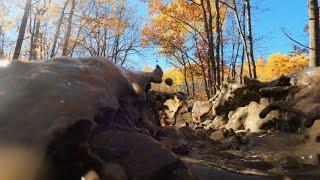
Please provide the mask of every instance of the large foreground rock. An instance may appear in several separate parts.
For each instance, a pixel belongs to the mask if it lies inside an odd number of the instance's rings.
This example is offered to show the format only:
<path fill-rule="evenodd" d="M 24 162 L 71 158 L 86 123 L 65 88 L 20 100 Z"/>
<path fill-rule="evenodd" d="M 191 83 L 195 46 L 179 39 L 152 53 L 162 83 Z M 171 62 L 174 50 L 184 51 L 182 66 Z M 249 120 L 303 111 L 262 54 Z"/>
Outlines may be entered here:
<path fill-rule="evenodd" d="M 161 82 L 163 73 L 160 67 L 156 68 L 154 72 L 149 73 L 137 72 L 137 73 L 118 68 L 113 62 L 101 57 L 80 58 L 74 59 L 64 57 L 40 62 L 29 62 L 13 61 L 6 67 L 0 67 L 0 167 L 5 166 L 9 163 L 14 164 L 18 168 L 12 169 L 18 174 L 26 172 L 22 167 L 26 164 L 24 160 L 33 159 L 26 169 L 34 175 L 26 175 L 24 179 L 41 176 L 41 179 L 80 179 L 81 175 L 92 169 L 97 171 L 101 170 L 101 162 L 95 156 L 90 153 L 89 139 L 97 126 L 109 124 L 114 121 L 113 117 L 124 105 L 129 106 L 135 103 L 145 101 L 147 91 L 151 82 Z M 12 180 L 17 178 L 7 178 L 5 173 L 0 173 L 0 179 Z M 8 149 L 12 149 L 12 154 L 8 155 Z M 15 157 L 25 156 L 20 158 Z"/>
<path fill-rule="evenodd" d="M 125 168 L 125 172 L 127 172 L 127 176 L 131 179 L 169 179 L 182 179 L 189 178 L 190 175 L 188 170 L 180 160 L 179 158 L 174 155 L 171 151 L 167 149 L 152 138 L 145 135 L 134 132 L 121 131 L 117 130 L 108 130 L 101 133 L 94 137 L 93 143 L 95 147 L 99 147 L 101 153 L 101 157 L 107 162 L 111 161 L 119 164 Z"/>

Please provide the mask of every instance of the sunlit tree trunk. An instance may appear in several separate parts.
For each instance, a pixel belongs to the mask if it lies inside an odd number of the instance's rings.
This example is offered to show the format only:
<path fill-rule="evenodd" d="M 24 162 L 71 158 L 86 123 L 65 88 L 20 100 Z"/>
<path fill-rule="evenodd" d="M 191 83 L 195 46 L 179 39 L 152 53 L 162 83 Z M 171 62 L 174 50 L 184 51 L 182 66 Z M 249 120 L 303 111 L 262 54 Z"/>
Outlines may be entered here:
<path fill-rule="evenodd" d="M 195 96 L 195 85 L 194 76 L 194 72 L 191 62 L 190 64 L 190 60 L 187 58 L 189 73 L 190 71 L 192 89 L 192 96 L 196 97 Z"/>
<path fill-rule="evenodd" d="M 318 1 L 316 0 L 309 0 L 309 35 L 310 40 L 309 44 L 310 48 L 309 53 L 309 66 L 312 67 L 320 66 L 320 48 L 319 29 L 319 10 Z"/>
<path fill-rule="evenodd" d="M 60 35 L 61 28 L 64 16 L 65 16 L 65 13 L 69 0 L 67 0 L 64 5 L 62 9 L 60 17 L 57 23 L 56 29 L 55 33 L 52 47 L 50 55 L 50 58 L 54 57 L 56 53 L 56 48 L 58 39 Z"/>
<path fill-rule="evenodd" d="M 17 39 L 15 48 L 13 56 L 13 60 L 17 60 L 19 58 L 21 51 L 21 49 L 23 42 L 25 34 L 25 32 L 28 20 L 29 13 L 31 9 L 32 4 L 32 0 L 27 0 L 25 5 L 23 17 L 21 23 L 19 30 L 18 38 Z"/>
<path fill-rule="evenodd" d="M 74 11 L 76 4 L 76 0 L 72 0 L 71 8 L 70 11 L 68 20 L 67 31 L 65 38 L 65 40 L 63 48 L 62 55 L 64 56 L 68 55 L 68 50 L 71 33 L 73 20 Z"/>

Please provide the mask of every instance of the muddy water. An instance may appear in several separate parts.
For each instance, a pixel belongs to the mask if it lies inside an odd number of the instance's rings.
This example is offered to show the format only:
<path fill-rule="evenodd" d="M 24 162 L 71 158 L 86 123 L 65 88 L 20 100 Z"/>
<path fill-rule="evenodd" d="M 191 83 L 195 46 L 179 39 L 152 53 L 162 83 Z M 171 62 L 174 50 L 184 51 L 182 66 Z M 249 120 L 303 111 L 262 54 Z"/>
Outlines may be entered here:
<path fill-rule="evenodd" d="M 211 142 L 208 140 L 198 140 L 192 142 L 192 151 L 189 157 L 181 157 L 194 173 L 198 175 L 200 179 L 232 178 L 237 179 L 284 178 L 285 177 L 302 178 L 306 177 L 316 179 L 320 178 L 320 167 L 319 163 L 320 143 L 315 142 L 316 127 L 311 130 L 292 134 L 276 132 L 270 133 L 239 133 L 234 136 L 224 139 L 219 142 Z"/>

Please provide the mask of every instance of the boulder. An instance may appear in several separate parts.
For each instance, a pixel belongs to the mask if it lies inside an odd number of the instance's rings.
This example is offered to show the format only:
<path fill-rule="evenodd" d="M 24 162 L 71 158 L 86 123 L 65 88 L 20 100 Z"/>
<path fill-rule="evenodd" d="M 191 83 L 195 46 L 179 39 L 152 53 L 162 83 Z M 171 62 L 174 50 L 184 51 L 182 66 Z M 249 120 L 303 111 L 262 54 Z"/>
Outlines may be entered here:
<path fill-rule="evenodd" d="M 180 160 L 169 150 L 150 137 L 134 132 L 123 131 L 115 130 L 109 130 L 99 134 L 94 137 L 92 142 L 93 146 L 99 148 L 99 152 L 97 152 L 102 159 L 107 162 L 111 161 L 120 165 L 125 168 L 129 179 L 152 179 L 161 177 L 166 178 L 176 178 L 177 172 L 182 170 L 187 172 L 184 174 L 188 174 L 188 171 Z M 115 153 L 117 154 L 113 156 L 109 155 Z"/>

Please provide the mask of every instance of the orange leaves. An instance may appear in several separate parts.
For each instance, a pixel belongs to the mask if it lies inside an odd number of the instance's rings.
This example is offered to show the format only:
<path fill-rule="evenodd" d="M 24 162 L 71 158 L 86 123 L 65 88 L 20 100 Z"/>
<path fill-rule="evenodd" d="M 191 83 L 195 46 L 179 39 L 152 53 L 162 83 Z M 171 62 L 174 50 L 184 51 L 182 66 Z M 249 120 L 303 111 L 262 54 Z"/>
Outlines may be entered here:
<path fill-rule="evenodd" d="M 160 13 L 158 12 L 162 9 L 163 5 L 162 0 L 152 0 L 148 2 L 148 5 L 149 13 L 155 14 L 153 13 Z"/>
<path fill-rule="evenodd" d="M 186 24 L 189 23 L 193 25 L 197 18 L 199 13 L 195 13 L 197 8 L 194 4 L 190 4 L 184 0 L 179 0 L 171 1 L 166 4 L 160 0 L 154 0 L 149 3 L 149 11 L 151 18 L 151 22 L 145 25 L 142 31 L 143 36 L 142 45 L 146 46 L 150 44 L 158 46 L 161 50 L 160 53 L 164 55 L 168 55 L 176 52 L 178 47 L 179 48 L 183 47 L 186 42 L 186 39 L 191 30 Z"/>
<path fill-rule="evenodd" d="M 141 43 L 143 46 L 152 45 L 159 46 L 161 54 L 166 55 L 173 56 L 176 60 L 176 52 L 184 51 L 188 53 L 198 55 L 198 52 L 187 52 L 188 51 L 193 48 L 194 49 L 196 42 L 199 49 L 207 49 L 207 45 L 202 37 L 206 37 L 206 30 L 204 27 L 204 14 L 202 9 L 200 5 L 191 1 L 181 0 L 163 1 L 165 0 L 152 0 L 148 2 L 149 12 L 151 18 L 151 22 L 145 25 L 142 30 L 143 38 Z M 226 8 L 222 6 L 220 9 L 221 13 L 221 25 L 225 20 L 226 12 Z M 213 6 L 211 9 L 212 14 L 215 14 Z M 214 24 L 212 29 L 215 30 Z"/>

